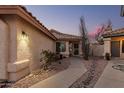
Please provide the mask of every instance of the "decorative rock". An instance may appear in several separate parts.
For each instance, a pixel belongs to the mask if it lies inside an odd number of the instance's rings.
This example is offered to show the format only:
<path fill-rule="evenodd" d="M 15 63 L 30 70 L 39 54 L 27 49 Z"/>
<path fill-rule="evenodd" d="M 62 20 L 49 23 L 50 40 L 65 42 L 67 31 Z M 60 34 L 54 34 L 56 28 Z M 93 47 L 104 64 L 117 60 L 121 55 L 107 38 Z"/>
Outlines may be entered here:
<path fill-rule="evenodd" d="M 70 88 L 78 88 L 76 87 L 80 88 L 84 87 L 85 88 L 92 88 L 95 84 L 99 78 L 102 73 L 104 69 L 107 64 L 107 61 L 105 61 L 101 59 L 93 59 L 95 60 L 84 61 L 85 66 L 87 67 L 88 71 L 82 75 L 79 79 L 70 86 Z"/>
<path fill-rule="evenodd" d="M 59 64 L 56 62 L 50 66 L 48 70 L 42 70 L 44 69 L 37 70 L 32 73 L 24 78 L 18 81 L 10 87 L 17 88 L 27 88 L 38 82 L 47 78 L 63 70 L 67 69 L 70 64 L 70 63 L 68 60 L 67 62 L 65 58 L 63 61 L 62 59 L 62 63 L 64 64 Z"/>

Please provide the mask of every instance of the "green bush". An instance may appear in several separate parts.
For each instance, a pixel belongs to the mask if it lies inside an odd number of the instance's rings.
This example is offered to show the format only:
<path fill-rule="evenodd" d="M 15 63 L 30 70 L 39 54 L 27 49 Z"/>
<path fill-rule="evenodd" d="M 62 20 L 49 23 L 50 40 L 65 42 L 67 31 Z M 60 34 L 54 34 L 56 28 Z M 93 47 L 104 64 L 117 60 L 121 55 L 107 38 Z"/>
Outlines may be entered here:
<path fill-rule="evenodd" d="M 40 63 L 41 62 L 43 62 L 43 67 L 45 70 L 49 68 L 47 67 L 50 66 L 52 62 L 54 62 L 56 58 L 56 57 L 55 53 L 52 52 L 48 50 L 42 50 L 41 55 Z"/>

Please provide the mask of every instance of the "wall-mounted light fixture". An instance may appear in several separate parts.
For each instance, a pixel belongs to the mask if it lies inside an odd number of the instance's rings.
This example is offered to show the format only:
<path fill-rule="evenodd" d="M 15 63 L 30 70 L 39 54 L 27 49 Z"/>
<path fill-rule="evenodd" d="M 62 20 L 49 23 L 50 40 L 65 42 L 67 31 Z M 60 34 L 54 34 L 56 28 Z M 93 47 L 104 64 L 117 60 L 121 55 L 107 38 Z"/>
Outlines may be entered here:
<path fill-rule="evenodd" d="M 27 36 L 27 35 L 23 30 L 22 33 L 23 36 Z"/>
<path fill-rule="evenodd" d="M 24 31 L 22 31 L 21 36 L 23 40 L 27 40 L 28 36 Z"/>

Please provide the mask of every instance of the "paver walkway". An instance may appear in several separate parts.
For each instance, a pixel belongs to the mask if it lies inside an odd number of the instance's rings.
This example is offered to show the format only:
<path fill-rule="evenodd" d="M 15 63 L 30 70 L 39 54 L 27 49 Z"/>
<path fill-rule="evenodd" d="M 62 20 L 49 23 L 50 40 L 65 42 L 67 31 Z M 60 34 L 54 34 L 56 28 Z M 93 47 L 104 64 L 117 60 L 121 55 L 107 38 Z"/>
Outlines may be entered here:
<path fill-rule="evenodd" d="M 98 81 L 95 86 L 95 88 L 124 88 L 124 72 L 119 70 L 113 69 L 112 66 L 116 64 L 123 64 L 124 66 L 124 60 L 113 60 L 109 62 L 108 63 L 108 64 L 103 73 Z"/>
<path fill-rule="evenodd" d="M 86 72 L 86 68 L 84 66 L 83 62 L 80 62 L 84 60 L 83 59 L 75 57 L 72 58 L 69 59 L 69 60 L 71 64 L 68 69 L 61 72 L 53 76 L 49 77 L 49 78 L 39 82 L 32 86 L 30 87 L 33 88 L 67 88 L 71 85 L 78 79 Z"/>

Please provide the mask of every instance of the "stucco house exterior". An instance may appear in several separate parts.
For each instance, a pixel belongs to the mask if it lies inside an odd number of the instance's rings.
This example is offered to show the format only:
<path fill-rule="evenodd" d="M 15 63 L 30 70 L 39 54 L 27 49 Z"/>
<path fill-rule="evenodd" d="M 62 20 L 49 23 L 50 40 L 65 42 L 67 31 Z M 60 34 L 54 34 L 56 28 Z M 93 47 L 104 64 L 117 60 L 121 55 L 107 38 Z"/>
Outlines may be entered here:
<path fill-rule="evenodd" d="M 56 43 L 56 52 L 58 52 L 64 56 L 66 57 L 73 56 L 82 56 L 83 52 L 82 54 L 82 41 L 80 36 L 73 35 L 62 33 L 59 32 L 53 29 L 51 29 L 52 34 L 57 38 Z"/>
<path fill-rule="evenodd" d="M 40 61 L 39 63 L 40 55 L 42 49 L 48 50 L 48 49 L 53 52 L 55 52 L 55 43 L 56 37 L 41 23 L 29 12 L 27 11 L 25 7 L 21 6 L 14 6 L 8 5 L 10 6 L 0 6 L 0 79 L 7 79 L 13 81 L 19 80 L 21 78 L 30 73 L 34 70 L 40 68 Z"/>
<path fill-rule="evenodd" d="M 70 35 L 58 32 L 54 30 L 49 30 L 38 20 L 28 11 L 26 9 L 24 6 L 14 5 L 10 5 L 4 6 L 6 5 L 1 5 L 0 8 L 0 79 L 6 79 L 12 81 L 16 81 L 22 78 L 37 69 L 40 68 L 40 54 L 42 51 L 43 50 L 49 50 L 52 52 L 60 52 L 66 57 L 67 57 L 71 54 L 72 55 L 82 55 L 81 44 L 82 46 L 81 38 L 78 36 Z M 61 46 L 61 49 L 57 46 Z"/>
<path fill-rule="evenodd" d="M 108 53 L 112 56 L 110 57 L 119 57 L 123 59 L 124 57 L 124 28 L 120 28 L 122 29 L 119 29 L 112 31 L 112 29 L 108 29 L 103 35 L 104 39 L 103 37 L 104 41 L 104 57 L 106 53 Z"/>

